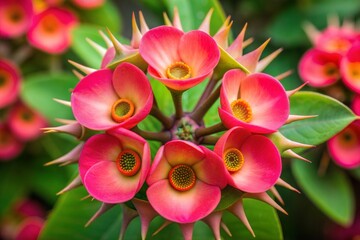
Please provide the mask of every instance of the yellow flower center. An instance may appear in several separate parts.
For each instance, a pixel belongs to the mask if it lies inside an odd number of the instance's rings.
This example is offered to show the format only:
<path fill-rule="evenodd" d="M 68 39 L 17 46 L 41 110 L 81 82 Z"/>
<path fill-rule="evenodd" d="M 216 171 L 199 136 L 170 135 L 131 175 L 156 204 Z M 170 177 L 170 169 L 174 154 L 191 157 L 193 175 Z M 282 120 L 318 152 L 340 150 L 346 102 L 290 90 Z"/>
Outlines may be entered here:
<path fill-rule="evenodd" d="M 339 75 L 339 70 L 337 66 L 333 63 L 326 63 L 324 67 L 324 72 L 326 76 L 331 77 L 338 77 Z"/>
<path fill-rule="evenodd" d="M 355 62 L 351 63 L 348 63 L 348 72 L 351 77 L 352 80 L 356 81 L 360 81 L 360 62 Z"/>
<path fill-rule="evenodd" d="M 120 173 L 121 173 L 126 176 L 133 176 L 140 170 L 141 164 L 141 159 L 139 155 L 134 151 L 129 149 L 125 150 L 123 150 L 118 156 L 116 160 L 116 165 Z"/>
<path fill-rule="evenodd" d="M 249 122 L 252 120 L 252 110 L 249 104 L 249 103 L 242 99 L 237 99 L 231 103 L 231 106 L 232 112 L 235 117 L 240 120 L 248 123 Z"/>
<path fill-rule="evenodd" d="M 171 169 L 168 175 L 168 178 L 170 183 L 173 188 L 179 191 L 185 191 L 189 190 L 194 186 L 196 181 L 196 177 L 195 173 L 191 167 L 187 165 L 183 164 L 179 164 L 181 165 L 177 165 Z"/>
<path fill-rule="evenodd" d="M 111 116 L 114 121 L 120 123 L 126 120 L 131 117 L 134 113 L 135 111 L 135 107 L 133 103 L 129 99 L 121 98 L 122 99 L 118 99 L 113 105 L 111 111 Z"/>
<path fill-rule="evenodd" d="M 244 158 L 242 152 L 235 148 L 231 148 L 227 150 L 226 150 L 223 156 L 223 161 L 224 159 L 225 166 L 229 172 L 234 172 L 239 171 L 242 167 L 244 163 Z"/>
<path fill-rule="evenodd" d="M 344 39 L 335 39 L 331 41 L 330 41 L 327 43 L 325 48 L 330 51 L 341 51 L 343 52 L 347 50 L 351 45 L 351 44 L 348 40 Z"/>
<path fill-rule="evenodd" d="M 175 62 L 167 68 L 166 73 L 167 77 L 170 79 L 178 79 L 182 80 L 187 79 L 191 77 L 191 68 L 186 63 L 182 62 Z"/>

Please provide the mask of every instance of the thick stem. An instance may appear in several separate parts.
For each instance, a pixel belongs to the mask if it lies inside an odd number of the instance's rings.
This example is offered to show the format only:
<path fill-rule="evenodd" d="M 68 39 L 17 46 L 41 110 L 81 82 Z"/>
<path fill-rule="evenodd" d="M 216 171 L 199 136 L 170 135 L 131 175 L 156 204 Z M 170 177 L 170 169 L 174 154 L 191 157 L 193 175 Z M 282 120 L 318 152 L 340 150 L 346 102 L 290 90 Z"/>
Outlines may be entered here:
<path fill-rule="evenodd" d="M 61 60 L 60 56 L 58 55 L 51 55 L 50 58 L 50 63 L 49 61 L 50 67 L 49 65 L 50 69 L 51 74 L 52 73 L 56 73 L 61 72 L 62 67 Z"/>
<path fill-rule="evenodd" d="M 18 66 L 20 65 L 31 56 L 33 52 L 33 48 L 28 45 L 26 45 L 20 48 L 20 49 L 16 51 L 13 57 L 14 62 L 16 62 Z"/>
<path fill-rule="evenodd" d="M 136 125 L 135 127 L 131 129 L 131 130 L 139 135 L 144 138 L 148 140 L 153 140 L 158 141 L 164 143 L 165 143 L 171 140 L 171 134 L 169 131 L 157 132 L 152 132 L 139 129 Z"/>
<path fill-rule="evenodd" d="M 199 128 L 195 130 L 195 136 L 198 138 L 208 135 L 210 135 L 216 133 L 221 132 L 226 130 L 226 128 L 221 122 L 219 123 L 209 127 L 205 127 Z"/>
<path fill-rule="evenodd" d="M 217 141 L 218 141 L 220 137 L 218 136 L 205 136 L 205 138 L 204 136 L 200 142 L 201 144 L 208 145 L 215 145 Z"/>
<path fill-rule="evenodd" d="M 171 89 L 169 89 L 171 93 L 175 109 L 175 119 L 181 119 L 183 116 L 182 101 L 182 97 L 183 91 L 179 91 Z"/>
<path fill-rule="evenodd" d="M 173 120 L 165 115 L 160 110 L 157 106 L 153 105 L 150 114 L 153 116 L 161 122 L 166 130 L 171 128 L 173 124 Z"/>
<path fill-rule="evenodd" d="M 199 123 L 206 113 L 211 107 L 219 97 L 220 93 L 221 85 L 219 85 L 213 93 L 203 102 L 201 106 L 200 106 L 190 114 L 190 117 L 195 121 Z"/>
<path fill-rule="evenodd" d="M 218 81 L 219 80 L 213 77 L 215 76 L 212 76 L 212 77 L 209 81 L 203 93 L 197 103 L 193 111 L 196 111 L 208 97 L 211 93 L 215 87 Z"/>

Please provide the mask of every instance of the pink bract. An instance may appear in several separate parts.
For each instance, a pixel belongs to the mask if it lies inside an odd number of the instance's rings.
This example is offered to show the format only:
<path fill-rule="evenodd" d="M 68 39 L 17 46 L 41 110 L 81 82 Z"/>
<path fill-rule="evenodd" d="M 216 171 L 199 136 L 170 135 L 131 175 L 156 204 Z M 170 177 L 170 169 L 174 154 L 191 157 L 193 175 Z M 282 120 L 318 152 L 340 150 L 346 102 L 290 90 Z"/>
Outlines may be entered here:
<path fill-rule="evenodd" d="M 145 139 L 126 129 L 119 128 L 111 130 L 104 134 L 98 134 L 91 137 L 85 144 L 80 156 L 79 163 L 79 168 L 80 176 L 85 187 L 91 196 L 101 201 L 108 203 L 120 203 L 125 202 L 133 198 L 140 189 L 145 181 L 147 175 L 150 168 L 150 163 L 151 159 L 149 146 Z M 130 176 L 125 175 L 120 171 L 118 166 L 119 162 L 119 158 L 124 152 L 130 150 L 134 152 L 140 157 L 140 167 L 134 175 Z"/>
<path fill-rule="evenodd" d="M 34 17 L 33 23 L 28 31 L 27 36 L 29 43 L 33 46 L 41 50 L 51 54 L 60 54 L 67 50 L 71 43 L 71 32 L 74 27 L 78 22 L 76 16 L 70 11 L 66 9 L 57 7 L 50 7 L 36 15 Z"/>
<path fill-rule="evenodd" d="M 143 36 L 139 47 L 139 51 L 144 60 L 149 64 L 148 70 L 150 75 L 160 81 L 169 88 L 176 90 L 186 90 L 198 84 L 211 74 L 218 62 L 220 57 L 220 53 L 216 42 L 207 34 L 199 30 L 196 30 L 185 33 L 173 27 L 165 26 L 160 26 L 150 30 Z M 189 68 L 185 70 L 189 75 L 184 78 L 177 78 L 178 74 L 171 78 L 167 73 L 167 71 L 173 69 L 175 63 L 183 63 Z M 180 69 L 183 67 L 179 67 L 176 69 Z"/>
<path fill-rule="evenodd" d="M 148 115 L 152 107 L 153 97 L 151 86 L 145 74 L 139 69 L 133 65 L 128 63 L 122 63 L 114 71 L 107 69 L 99 70 L 90 74 L 82 79 L 77 85 L 72 93 L 71 100 L 73 112 L 76 119 L 83 125 L 91 129 L 100 130 L 105 130 L 116 127 L 121 127 L 130 129 L 136 125 Z M 112 116 L 112 109 L 114 104 L 121 99 L 128 99 L 134 106 L 134 112 L 130 117 L 121 122 L 116 122 Z"/>
<path fill-rule="evenodd" d="M 309 49 L 303 56 L 300 61 L 299 66 L 299 74 L 302 80 L 307 83 L 311 86 L 316 87 L 323 87 L 331 85 L 338 81 L 340 78 L 340 63 L 341 55 L 334 53 L 330 53 L 316 49 Z"/>
<path fill-rule="evenodd" d="M 73 3 L 79 7 L 86 9 L 90 9 L 100 7 L 103 3 L 104 5 L 105 0 L 72 0 Z"/>
<path fill-rule="evenodd" d="M 179 140 L 175 140 L 167 143 L 160 148 L 157 153 L 153 162 L 147 181 L 149 187 L 147 191 L 147 196 L 150 203 L 157 212 L 166 219 L 179 223 L 191 223 L 203 218 L 212 212 L 220 201 L 221 193 L 221 189 L 226 186 L 226 172 L 220 158 L 213 152 L 202 146 L 198 146 L 190 142 Z M 181 170 L 179 175 L 172 175 L 178 168 L 184 168 L 185 173 L 193 172 L 191 179 L 186 178 L 184 185 L 181 185 L 182 176 Z"/>
<path fill-rule="evenodd" d="M 356 95 L 355 95 L 353 99 L 351 104 L 351 108 L 356 115 L 360 115 L 360 95 L 358 94 Z"/>
<path fill-rule="evenodd" d="M 41 128 L 46 127 L 47 123 L 44 117 L 34 110 L 24 104 L 24 103 L 19 102 L 13 106 L 9 112 L 8 123 L 9 127 L 15 136 L 19 139 L 23 141 L 33 140 L 42 134 Z"/>
<path fill-rule="evenodd" d="M 3 59 L 0 59 L 0 108 L 6 107 L 8 105 L 14 102 L 18 96 L 20 88 L 21 78 L 20 73 L 17 67 L 12 63 L 7 60 Z"/>
<path fill-rule="evenodd" d="M 334 161 L 336 163 L 343 168 L 352 169 L 360 166 L 360 124 L 357 120 L 348 126 L 343 130 L 335 136 L 328 140 L 327 144 L 330 155 Z"/>
<path fill-rule="evenodd" d="M 230 70 L 224 75 L 223 82 L 220 94 L 220 100 L 221 106 L 219 109 L 219 114 L 223 124 L 229 129 L 236 126 L 240 126 L 245 128 L 252 132 L 261 133 L 269 133 L 274 132 L 284 124 L 288 118 L 289 114 L 289 100 L 283 87 L 278 80 L 269 75 L 261 73 L 256 73 L 248 75 L 248 76 L 240 70 Z M 237 110 L 241 114 L 245 114 L 244 119 L 236 115 Z M 232 107 L 233 102 L 236 108 Z"/>
<path fill-rule="evenodd" d="M 346 85 L 352 90 L 358 94 L 360 94 L 360 43 L 353 45 L 342 59 L 341 62 L 340 72 L 341 72 L 342 79 L 345 85 Z"/>
<path fill-rule="evenodd" d="M 36 240 L 40 237 L 39 236 L 44 224 L 44 220 L 40 218 L 36 217 L 30 217 L 25 219 L 21 222 L 21 223 L 18 229 L 15 237 L 14 240 Z"/>
<path fill-rule="evenodd" d="M 14 158 L 20 154 L 22 152 L 23 148 L 23 143 L 18 140 L 6 125 L 2 124 L 0 124 L 0 161 L 6 160 L 10 160 Z"/>
<path fill-rule="evenodd" d="M 216 144 L 214 150 L 224 161 L 229 156 L 225 156 L 226 153 L 233 153 L 239 150 L 243 157 L 243 163 L 240 169 L 236 171 L 228 171 L 228 183 L 232 186 L 242 191 L 253 193 L 260 193 L 269 190 L 276 182 L 280 176 L 282 167 L 281 157 L 279 152 L 275 145 L 267 138 L 261 135 L 253 135 L 246 129 L 240 127 L 236 127 L 229 130 L 223 135 L 221 137 Z"/>
<path fill-rule="evenodd" d="M 17 37 L 21 35 L 26 32 L 32 22 L 32 20 L 34 13 L 32 0 L 2 0 L 0 3 L 0 36 L 9 38 L 13 37 Z"/>

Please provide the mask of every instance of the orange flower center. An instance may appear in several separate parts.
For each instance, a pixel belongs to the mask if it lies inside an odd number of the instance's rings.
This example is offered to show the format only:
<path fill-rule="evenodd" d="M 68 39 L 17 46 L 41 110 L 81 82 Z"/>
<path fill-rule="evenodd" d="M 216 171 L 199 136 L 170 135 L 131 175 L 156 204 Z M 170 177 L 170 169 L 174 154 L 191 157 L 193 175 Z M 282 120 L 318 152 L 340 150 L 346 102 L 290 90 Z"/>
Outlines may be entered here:
<path fill-rule="evenodd" d="M 8 132 L 4 130 L 0 130 L 0 146 L 6 146 L 10 143 L 12 139 L 12 135 Z"/>
<path fill-rule="evenodd" d="M 231 106 L 232 112 L 235 117 L 240 120 L 248 123 L 249 122 L 252 120 L 252 110 L 249 104 L 249 103 L 242 99 L 237 99 L 231 103 Z"/>
<path fill-rule="evenodd" d="M 187 79 L 191 77 L 191 68 L 186 63 L 182 62 L 175 62 L 167 68 L 166 73 L 167 77 L 170 79 L 178 79 L 182 80 Z"/>
<path fill-rule="evenodd" d="M 235 172 L 240 170 L 243 166 L 244 162 L 244 158 L 242 152 L 235 148 L 231 148 L 227 150 L 226 150 L 223 156 L 223 160 L 225 164 L 225 166 L 229 172 Z"/>
<path fill-rule="evenodd" d="M 42 30 L 46 33 L 49 34 L 51 34 L 56 33 L 60 26 L 60 23 L 58 19 L 54 16 L 53 15 L 49 15 L 45 17 L 44 18 L 41 23 Z"/>
<path fill-rule="evenodd" d="M 347 49 L 351 46 L 351 44 L 348 40 L 344 39 L 335 39 L 333 40 L 328 42 L 326 46 L 326 49 L 330 51 L 339 51 L 343 52 L 348 50 Z"/>
<path fill-rule="evenodd" d="M 351 78 L 352 79 L 356 81 L 360 81 L 360 62 L 355 62 L 351 63 L 348 63 L 348 72 Z"/>
<path fill-rule="evenodd" d="M 130 99 L 120 98 L 122 99 L 118 99 L 113 105 L 111 111 L 111 116 L 114 121 L 120 123 L 126 120 L 131 117 L 134 113 L 135 111 L 135 107 L 132 101 L 128 100 Z"/>
<path fill-rule="evenodd" d="M 348 127 L 340 133 L 340 144 L 345 148 L 351 148 L 359 144 L 359 140 L 354 130 L 353 129 Z"/>
<path fill-rule="evenodd" d="M 129 149 L 125 150 L 123 150 L 118 156 L 116 160 L 116 165 L 120 173 L 121 173 L 126 176 L 133 176 L 139 172 L 141 165 L 141 159 L 139 155 L 134 151 Z"/>
<path fill-rule="evenodd" d="M 0 69 L 0 88 L 6 86 L 9 82 L 11 77 L 8 72 Z"/>
<path fill-rule="evenodd" d="M 324 74 L 329 77 L 339 77 L 339 70 L 337 66 L 336 65 L 336 64 L 329 62 L 331 63 L 326 63 L 324 66 Z"/>
<path fill-rule="evenodd" d="M 168 175 L 168 178 L 170 183 L 173 188 L 179 191 L 185 191 L 189 190 L 194 186 L 196 181 L 196 177 L 195 173 L 191 167 L 187 165 L 183 164 L 179 164 L 181 165 L 177 165 L 171 169 Z"/>

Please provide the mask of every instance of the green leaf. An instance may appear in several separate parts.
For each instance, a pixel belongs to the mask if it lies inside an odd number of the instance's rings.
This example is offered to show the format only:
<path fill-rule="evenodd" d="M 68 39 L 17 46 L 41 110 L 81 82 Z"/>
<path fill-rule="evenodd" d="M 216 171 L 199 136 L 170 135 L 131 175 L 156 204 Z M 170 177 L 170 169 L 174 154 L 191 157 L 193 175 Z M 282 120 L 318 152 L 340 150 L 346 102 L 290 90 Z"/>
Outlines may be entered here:
<path fill-rule="evenodd" d="M 200 1 L 184 0 L 164 0 L 165 4 L 169 12 L 173 13 L 173 8 L 177 7 L 180 17 L 183 29 L 186 31 L 197 29 L 200 25 L 205 17 L 208 11 L 213 7 L 213 12 L 210 25 L 210 33 L 213 34 L 218 30 L 223 23 L 225 19 L 225 15 L 221 5 L 218 0 L 204 0 Z"/>
<path fill-rule="evenodd" d="M 299 185 L 312 202 L 329 217 L 336 222 L 344 226 L 349 226 L 352 222 L 355 211 L 355 203 L 350 181 L 349 180 L 344 172 L 332 164 L 326 171 L 325 175 L 321 176 L 318 173 L 318 163 L 321 157 L 321 151 L 316 151 L 318 152 L 305 155 L 305 157 L 314 162 L 311 164 L 301 161 L 295 160 L 292 165 L 292 170 L 295 178 Z"/>
<path fill-rule="evenodd" d="M 72 113 L 71 108 L 58 103 L 53 100 L 55 98 L 68 101 L 70 100 L 71 90 L 75 85 L 77 81 L 76 77 L 72 75 L 65 73 L 42 73 L 33 75 L 27 77 L 22 87 L 21 96 L 24 101 L 28 104 L 35 109 L 39 111 L 50 121 L 51 125 L 55 125 L 54 119 L 57 118 L 72 119 Z"/>
<path fill-rule="evenodd" d="M 360 180 L 360 167 L 356 167 L 358 168 L 352 169 L 350 170 L 350 174 L 352 174 L 352 176 L 353 176 L 359 180 Z"/>
<path fill-rule="evenodd" d="M 314 92 L 299 92 L 290 97 L 290 110 L 291 114 L 300 115 L 317 115 L 317 117 L 294 122 L 283 126 L 280 130 L 281 133 L 288 138 L 295 141 L 308 144 L 317 145 L 326 141 L 346 127 L 350 123 L 356 119 L 356 117 L 350 109 L 340 102 L 328 96 Z"/>
<path fill-rule="evenodd" d="M 90 9 L 78 9 L 82 22 L 85 22 L 96 25 L 99 29 L 99 27 L 104 28 L 108 28 L 113 32 L 119 32 L 121 31 L 122 23 L 120 14 L 117 8 L 112 1 L 105 1 L 101 6 L 96 8 Z"/>
<path fill-rule="evenodd" d="M 239 200 L 242 194 L 242 192 L 228 185 L 228 186 L 221 191 L 221 199 L 218 205 L 215 210 L 218 211 L 224 210 L 228 208 L 232 205 L 237 201 Z"/>
<path fill-rule="evenodd" d="M 244 209 L 250 224 L 256 236 L 255 240 L 282 240 L 283 238 L 281 226 L 278 216 L 275 210 L 270 206 L 260 201 L 252 199 L 244 199 Z M 230 238 L 227 234 L 223 233 L 222 236 L 225 239 L 254 239 L 251 234 L 240 221 L 236 217 L 226 211 L 223 217 L 223 222 L 227 225 L 232 235 Z"/>

